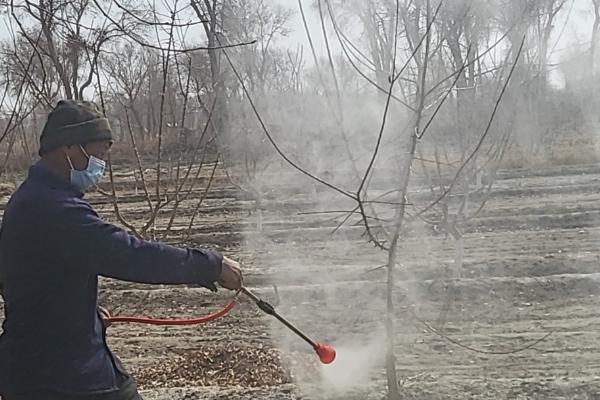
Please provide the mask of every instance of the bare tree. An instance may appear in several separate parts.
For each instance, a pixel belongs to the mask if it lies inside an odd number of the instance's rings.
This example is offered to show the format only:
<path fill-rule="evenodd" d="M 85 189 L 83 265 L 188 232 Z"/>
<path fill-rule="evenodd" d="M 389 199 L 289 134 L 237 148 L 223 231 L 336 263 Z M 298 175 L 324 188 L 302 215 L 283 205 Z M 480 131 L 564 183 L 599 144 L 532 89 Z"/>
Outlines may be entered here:
<path fill-rule="evenodd" d="M 596 63 L 596 52 L 599 44 L 600 38 L 600 0 L 592 0 L 593 5 L 594 9 L 594 21 L 592 31 L 591 43 L 590 48 L 590 70 L 592 73 L 592 78 L 596 77 L 598 73 Z"/>
<path fill-rule="evenodd" d="M 151 74 L 158 64 L 158 59 L 155 51 L 137 47 L 130 43 L 126 43 L 115 47 L 102 58 L 102 65 L 112 79 L 114 92 L 114 96 L 118 96 L 118 102 L 122 102 L 132 115 L 135 129 L 140 131 L 142 139 L 148 139 L 150 135 L 150 127 L 147 122 L 151 111 L 149 104 L 155 97 L 152 90 L 148 86 Z"/>
<path fill-rule="evenodd" d="M 551 34 L 553 30 L 556 17 L 566 3 L 566 0 L 545 0 L 537 10 L 536 23 L 536 28 L 538 39 L 538 65 L 540 80 L 540 89 L 542 92 L 542 97 L 546 92 L 548 81 L 548 67 L 549 45 Z"/>
<path fill-rule="evenodd" d="M 121 36 L 122 32 L 110 23 L 106 22 L 95 24 L 92 15 L 97 12 L 94 5 L 87 0 L 67 1 L 44 0 L 36 4 L 27 1 L 23 2 L 11 2 L 11 14 L 22 35 L 38 58 L 39 62 L 37 66 L 44 77 L 57 76 L 56 89 L 46 93 L 47 100 L 52 101 L 58 96 L 73 99 L 80 99 L 84 97 L 84 91 L 92 85 L 98 62 L 98 58 L 102 49 L 111 39 Z M 138 26 L 130 20 L 124 20 L 128 30 Z M 43 39 L 39 41 L 34 40 L 36 32 L 40 32 Z M 29 28 L 32 23 L 34 27 Z"/>
<path fill-rule="evenodd" d="M 440 109 L 465 72 L 468 62 L 475 62 L 475 58 L 461 57 L 461 67 L 439 81 L 434 80 L 441 75 L 432 71 L 436 61 L 441 57 L 444 37 L 436 34 L 434 24 L 442 4 L 438 3 L 435 8 L 429 1 L 419 2 L 397 2 L 394 17 L 390 22 L 394 28 L 394 56 L 388 84 L 387 97 L 376 143 L 371 158 L 355 193 L 350 193 L 325 181 L 306 170 L 289 158 L 277 143 L 267 128 L 239 72 L 234 71 L 247 96 L 265 133 L 277 152 L 290 164 L 299 171 L 341 194 L 356 200 L 357 206 L 342 222 L 346 221 L 358 211 L 370 242 L 387 252 L 387 309 L 385 321 L 387 336 L 386 366 L 389 399 L 396 399 L 400 397 L 395 365 L 394 345 L 396 330 L 394 326 L 395 307 L 393 297 L 396 285 L 395 273 L 401 239 L 406 232 L 407 216 L 410 200 L 408 195 L 414 162 L 417 158 L 417 148 L 435 119 Z M 405 128 L 397 132 L 395 143 L 397 147 L 399 164 L 396 172 L 392 190 L 386 191 L 383 195 L 371 196 L 370 184 L 375 164 L 380 158 L 381 146 L 391 108 L 390 101 L 396 85 L 405 93 L 409 103 L 408 107 L 412 112 Z M 487 125 L 474 147 L 470 149 L 456 169 L 454 178 L 449 186 L 425 207 L 413 211 L 410 220 L 427 212 L 442 202 L 457 184 L 465 171 L 472 166 L 475 158 L 488 135 L 499 105 L 515 68 L 514 63 L 505 79 Z M 406 46 L 402 49 L 407 60 L 402 68 L 396 68 L 396 53 L 400 42 Z M 518 61 L 523 45 L 523 39 L 514 53 Z M 381 204 L 373 213 L 368 205 L 374 203 Z M 389 201 L 389 195 L 394 195 Z"/>
<path fill-rule="evenodd" d="M 214 129 L 213 135 L 217 135 L 224 131 L 225 124 L 228 117 L 226 93 L 226 77 L 222 63 L 220 50 L 216 48 L 222 44 L 223 38 L 222 28 L 224 24 L 223 17 L 225 5 L 223 1 L 215 0 L 191 0 L 190 4 L 195 12 L 199 21 L 201 21 L 203 26 L 209 48 L 208 53 L 211 77 L 211 87 L 216 103 L 214 122 L 212 125 Z"/>

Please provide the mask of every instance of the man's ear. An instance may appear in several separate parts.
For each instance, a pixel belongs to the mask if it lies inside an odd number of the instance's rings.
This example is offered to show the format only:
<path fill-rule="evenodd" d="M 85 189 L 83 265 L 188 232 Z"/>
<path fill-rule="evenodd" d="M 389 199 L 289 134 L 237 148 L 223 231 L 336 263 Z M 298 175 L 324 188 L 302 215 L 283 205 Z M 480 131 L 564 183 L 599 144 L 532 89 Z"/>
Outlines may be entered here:
<path fill-rule="evenodd" d="M 63 153 L 72 158 L 77 157 L 76 151 L 74 151 L 77 145 L 67 145 L 69 146 L 64 146 L 64 148 Z"/>

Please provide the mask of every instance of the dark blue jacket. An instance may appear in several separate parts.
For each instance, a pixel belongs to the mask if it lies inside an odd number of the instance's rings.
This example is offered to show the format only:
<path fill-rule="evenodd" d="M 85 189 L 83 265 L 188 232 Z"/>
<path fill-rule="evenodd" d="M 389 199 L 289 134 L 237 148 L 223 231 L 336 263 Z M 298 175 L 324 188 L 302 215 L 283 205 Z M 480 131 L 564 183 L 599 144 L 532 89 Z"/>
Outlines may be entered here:
<path fill-rule="evenodd" d="M 0 344 L 0 394 L 47 390 L 74 393 L 110 392 L 116 389 L 115 375 L 121 364 L 107 347 L 101 320 L 97 311 L 97 279 L 99 275 L 124 280 L 144 283 L 197 284 L 210 287 L 220 273 L 222 257 L 218 252 L 178 248 L 154 242 L 139 240 L 124 230 L 102 220 L 79 191 L 68 182 L 41 165 L 37 164 L 30 168 L 29 176 L 11 198 L 5 211 L 0 232 L 0 285 L 5 304 L 5 319 Z"/>

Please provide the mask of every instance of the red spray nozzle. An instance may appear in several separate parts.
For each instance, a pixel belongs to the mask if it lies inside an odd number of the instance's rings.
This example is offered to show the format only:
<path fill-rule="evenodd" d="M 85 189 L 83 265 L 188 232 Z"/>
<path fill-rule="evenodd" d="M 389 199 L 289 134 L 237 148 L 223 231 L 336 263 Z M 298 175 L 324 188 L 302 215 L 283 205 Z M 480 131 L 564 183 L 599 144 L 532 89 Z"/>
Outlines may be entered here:
<path fill-rule="evenodd" d="M 333 362 L 336 356 L 336 352 L 333 347 L 326 344 L 316 342 L 314 348 L 315 351 L 319 357 L 321 362 L 325 364 L 329 364 Z"/>

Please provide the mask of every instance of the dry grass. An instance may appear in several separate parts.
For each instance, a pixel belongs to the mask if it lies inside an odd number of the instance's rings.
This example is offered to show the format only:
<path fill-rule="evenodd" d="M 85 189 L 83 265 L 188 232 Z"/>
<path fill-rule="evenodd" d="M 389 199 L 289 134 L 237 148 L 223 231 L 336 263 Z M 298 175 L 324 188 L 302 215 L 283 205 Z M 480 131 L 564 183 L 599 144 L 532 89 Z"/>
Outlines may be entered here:
<path fill-rule="evenodd" d="M 241 345 L 215 344 L 181 354 L 145 367 L 133 367 L 132 373 L 141 388 L 145 388 L 193 386 L 235 386 L 256 387 L 278 385 L 291 382 L 290 374 L 281 367 L 281 355 L 278 350 L 260 345 Z"/>

